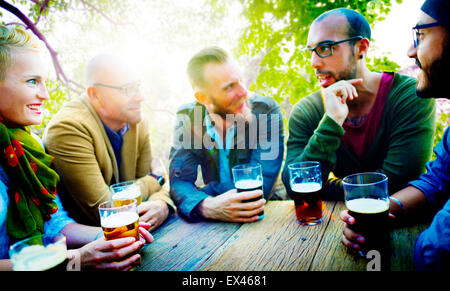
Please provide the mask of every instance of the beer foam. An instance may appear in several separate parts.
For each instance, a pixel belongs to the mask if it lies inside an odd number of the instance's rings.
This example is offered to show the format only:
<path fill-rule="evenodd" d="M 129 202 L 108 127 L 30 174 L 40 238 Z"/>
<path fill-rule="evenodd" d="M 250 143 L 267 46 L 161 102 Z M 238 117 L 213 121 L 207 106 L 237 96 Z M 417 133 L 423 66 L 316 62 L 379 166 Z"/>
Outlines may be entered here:
<path fill-rule="evenodd" d="M 322 187 L 321 187 L 320 183 L 301 183 L 292 185 L 291 186 L 292 191 L 302 193 L 308 193 L 315 192 L 321 190 Z"/>
<path fill-rule="evenodd" d="M 135 212 L 118 212 L 120 213 L 115 213 L 110 215 L 106 217 L 101 217 L 101 226 L 105 228 L 114 228 L 123 226 L 131 224 L 135 222 L 139 219 L 139 215 Z"/>
<path fill-rule="evenodd" d="M 66 259 L 67 255 L 67 249 L 65 244 L 50 244 L 45 247 L 41 245 L 34 245 L 27 247 L 23 249 L 17 254 L 12 256 L 11 259 L 13 266 L 14 271 L 44 271 L 56 266 L 61 263 Z"/>
<path fill-rule="evenodd" d="M 130 189 L 128 190 L 124 190 L 119 192 L 115 192 L 113 195 L 113 199 L 117 200 L 124 199 L 134 199 L 140 196 L 141 195 L 140 191 L 136 191 L 135 189 Z"/>
<path fill-rule="evenodd" d="M 263 184 L 262 180 L 255 180 L 248 179 L 244 180 L 240 180 L 235 183 L 235 187 L 241 189 L 252 189 L 263 186 Z"/>
<path fill-rule="evenodd" d="M 354 212 L 360 213 L 371 214 L 380 213 L 389 209 L 389 201 L 387 200 L 376 199 L 370 198 L 358 198 L 360 199 L 355 199 L 347 201 L 346 202 L 346 207 L 350 210 Z"/>

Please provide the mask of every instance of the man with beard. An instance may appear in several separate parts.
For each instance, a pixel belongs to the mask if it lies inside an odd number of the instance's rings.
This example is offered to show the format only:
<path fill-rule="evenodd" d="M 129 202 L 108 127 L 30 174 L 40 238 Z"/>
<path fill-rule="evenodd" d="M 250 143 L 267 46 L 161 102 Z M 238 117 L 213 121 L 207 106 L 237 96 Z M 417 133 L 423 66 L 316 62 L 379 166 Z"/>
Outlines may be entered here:
<path fill-rule="evenodd" d="M 350 9 L 340 8 L 326 12 L 315 19 L 310 28 L 306 47 L 311 53 L 311 63 L 322 89 L 300 100 L 293 109 L 289 122 L 289 138 L 287 142 L 287 155 L 282 177 L 287 191 L 291 195 L 288 164 L 304 161 L 319 161 L 321 165 L 323 184 L 321 195 L 324 200 L 344 200 L 342 180 L 345 176 L 360 172 L 380 172 L 386 174 L 389 180 L 389 189 L 392 193 L 406 186 L 407 182 L 416 178 L 425 171 L 425 163 L 430 160 L 435 126 L 435 104 L 433 100 L 420 99 L 415 94 L 415 79 L 392 72 L 374 72 L 369 70 L 365 61 L 370 43 L 371 31 L 368 21 L 359 13 Z"/>
<path fill-rule="evenodd" d="M 197 101 L 182 106 L 178 111 L 173 144 L 170 155 L 170 176 L 171 194 L 178 208 L 179 213 L 191 221 L 198 221 L 204 219 L 212 219 L 237 222 L 254 222 L 260 219 L 266 201 L 270 196 L 281 167 L 284 149 L 283 144 L 283 127 L 281 110 L 275 101 L 269 98 L 250 93 L 244 86 L 241 73 L 234 61 L 230 59 L 225 51 L 217 47 L 209 47 L 200 51 L 192 57 L 188 64 L 187 72 Z M 241 164 L 260 164 L 262 169 L 263 183 L 263 191 L 259 190 L 245 191 L 238 193 L 233 183 L 232 168 Z M 199 169 L 205 186 L 196 183 Z M 245 202 L 253 199 L 257 201 Z"/>
<path fill-rule="evenodd" d="M 424 212 L 438 210 L 429 228 L 420 234 L 415 244 L 414 257 L 415 265 L 418 270 L 450 270 L 450 264 L 450 131 L 448 126 L 442 138 L 434 150 L 437 159 L 426 164 L 427 172 L 414 181 L 410 182 L 407 187 L 391 196 L 390 209 L 391 216 L 405 221 L 410 219 L 411 215 L 418 214 L 422 216 Z M 418 97 L 427 98 L 449 98 L 450 94 L 447 87 L 448 69 L 450 65 L 450 3 L 446 0 L 426 0 L 422 7 L 418 22 L 414 29 L 414 44 L 408 49 L 408 56 L 415 59 L 420 69 L 416 88 Z M 353 232 L 349 226 L 355 224 L 355 220 L 346 210 L 341 212 L 340 217 L 346 223 L 343 230 L 342 243 L 350 249 L 357 251 L 365 241 L 364 237 Z"/>

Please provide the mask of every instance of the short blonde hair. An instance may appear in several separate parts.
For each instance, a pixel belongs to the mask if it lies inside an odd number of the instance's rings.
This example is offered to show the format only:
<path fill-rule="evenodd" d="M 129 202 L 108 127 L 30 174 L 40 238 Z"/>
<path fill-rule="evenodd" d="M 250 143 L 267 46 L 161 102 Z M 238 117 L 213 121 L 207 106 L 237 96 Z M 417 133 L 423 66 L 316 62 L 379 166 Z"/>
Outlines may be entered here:
<path fill-rule="evenodd" d="M 44 47 L 44 43 L 40 40 L 31 32 L 27 30 L 20 26 L 14 25 L 0 25 L 0 81 L 3 81 L 6 77 L 6 71 L 13 63 L 14 50 L 21 49 L 29 49 L 34 50 L 43 51 Z"/>
<path fill-rule="evenodd" d="M 192 57 L 188 63 L 187 72 L 190 81 L 193 88 L 205 86 L 205 78 L 203 74 L 203 69 L 207 64 L 212 63 L 222 64 L 227 62 L 229 59 L 227 52 L 219 47 L 214 46 L 212 47 L 208 47 L 201 50 Z"/>

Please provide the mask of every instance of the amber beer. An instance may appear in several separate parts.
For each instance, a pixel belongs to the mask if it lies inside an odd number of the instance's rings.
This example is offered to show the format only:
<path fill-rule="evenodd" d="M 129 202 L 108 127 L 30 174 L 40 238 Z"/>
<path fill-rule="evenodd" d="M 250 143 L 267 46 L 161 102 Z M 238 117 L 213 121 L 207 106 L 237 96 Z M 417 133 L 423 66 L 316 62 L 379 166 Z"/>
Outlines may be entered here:
<path fill-rule="evenodd" d="M 134 237 L 138 242 L 139 238 L 139 217 L 137 213 L 129 212 L 119 212 L 111 215 L 101 220 L 101 224 L 104 234 L 106 240 L 110 240 L 127 237 Z"/>
<path fill-rule="evenodd" d="M 389 201 L 384 199 L 360 198 L 346 201 L 346 206 L 349 211 L 349 214 L 355 218 L 355 224 L 349 226 L 354 232 L 363 236 L 366 240 L 365 244 L 361 245 L 361 251 L 364 255 L 371 250 L 376 250 L 383 254 L 387 254 L 389 251 L 390 242 L 389 225 L 388 227 L 389 219 Z"/>
<path fill-rule="evenodd" d="M 296 213 L 297 221 L 302 224 L 311 225 L 316 224 L 321 222 L 322 218 L 322 201 L 320 195 L 321 187 L 321 183 L 300 183 L 296 184 L 292 184 L 291 186 Z"/>
<path fill-rule="evenodd" d="M 250 191 L 259 190 L 263 191 L 263 184 L 262 180 L 252 180 L 248 179 L 246 180 L 242 180 L 236 181 L 235 186 L 238 192 Z M 245 200 L 242 200 L 242 202 L 249 202 L 256 201 L 262 199 L 262 195 L 258 197 Z M 259 216 L 263 216 L 264 215 L 264 211 L 263 211 L 258 214 Z"/>
<path fill-rule="evenodd" d="M 137 204 L 135 199 L 130 200 L 115 200 L 104 202 L 99 206 L 100 218 L 100 223 L 104 234 L 105 240 L 110 240 L 128 237 L 134 237 L 137 242 L 139 239 L 139 216 L 137 210 Z M 138 263 L 140 265 L 140 259 Z"/>

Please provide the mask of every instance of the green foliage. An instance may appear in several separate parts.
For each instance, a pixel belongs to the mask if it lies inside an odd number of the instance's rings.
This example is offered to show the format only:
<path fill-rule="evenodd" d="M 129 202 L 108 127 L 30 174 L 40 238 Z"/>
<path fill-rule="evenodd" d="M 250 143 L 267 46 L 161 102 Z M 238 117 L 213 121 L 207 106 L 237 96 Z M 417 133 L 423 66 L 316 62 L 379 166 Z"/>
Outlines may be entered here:
<path fill-rule="evenodd" d="M 441 140 L 446 129 L 450 124 L 450 112 L 442 112 L 438 118 L 436 124 L 436 129 L 434 141 L 434 145 L 435 147 L 440 140 Z"/>
<path fill-rule="evenodd" d="M 50 97 L 48 101 L 44 103 L 44 116 L 43 121 L 40 125 L 36 125 L 32 127 L 33 132 L 37 134 L 41 138 L 47 125 L 50 121 L 54 114 L 55 114 L 60 110 L 64 103 L 69 100 L 69 95 L 67 90 L 65 87 L 61 86 L 60 82 L 56 81 L 47 81 L 47 87 Z"/>
<path fill-rule="evenodd" d="M 394 62 L 389 60 L 386 56 L 383 56 L 383 58 L 367 58 L 367 67 L 372 71 L 380 71 L 378 72 L 385 71 L 396 71 L 401 68 L 400 67 L 397 63 Z"/>

